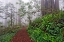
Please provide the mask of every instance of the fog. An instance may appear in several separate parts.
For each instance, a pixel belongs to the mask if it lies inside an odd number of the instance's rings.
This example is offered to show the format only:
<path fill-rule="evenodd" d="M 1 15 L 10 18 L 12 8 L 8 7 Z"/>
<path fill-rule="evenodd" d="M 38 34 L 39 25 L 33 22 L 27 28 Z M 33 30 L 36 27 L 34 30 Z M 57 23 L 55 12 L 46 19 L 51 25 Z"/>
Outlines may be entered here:
<path fill-rule="evenodd" d="M 0 0 L 2 2 L 3 5 L 6 5 L 7 3 L 13 3 L 16 8 L 17 11 L 20 6 L 15 3 L 18 2 L 18 0 Z M 61 9 L 64 10 L 63 8 L 63 0 L 59 0 L 59 9 Z M 27 18 L 27 16 L 24 16 L 24 18 L 22 19 L 22 22 L 24 22 L 25 23 L 25 20 Z M 1 22 L 4 22 L 4 19 L 0 18 L 0 20 Z M 24 2 L 29 2 L 29 0 L 23 0 Z M 6 16 L 3 14 L 3 15 L 1 14 L 0 15 L 2 15 L 2 16 Z M 36 17 L 33 16 L 34 17 L 33 19 L 36 18 Z M 27 22 L 26 23 L 27 23 Z"/>

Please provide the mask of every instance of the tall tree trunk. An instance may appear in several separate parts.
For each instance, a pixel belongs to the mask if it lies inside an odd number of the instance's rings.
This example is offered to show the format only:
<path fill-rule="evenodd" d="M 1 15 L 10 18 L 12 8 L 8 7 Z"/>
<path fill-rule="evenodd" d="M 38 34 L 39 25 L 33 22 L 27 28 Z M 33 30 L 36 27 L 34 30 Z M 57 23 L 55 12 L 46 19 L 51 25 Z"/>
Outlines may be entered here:
<path fill-rule="evenodd" d="M 52 7 L 50 8 L 54 9 L 54 0 L 51 1 L 51 5 Z"/>
<path fill-rule="evenodd" d="M 11 27 L 13 26 L 12 22 L 13 23 L 12 19 L 13 21 L 12 16 L 12 8 L 11 11 Z"/>
<path fill-rule="evenodd" d="M 54 9 L 54 0 L 48 0 L 48 11 L 50 11 L 52 13 Z"/>
<path fill-rule="evenodd" d="M 55 9 L 58 10 L 59 8 L 59 0 L 55 0 Z"/>
<path fill-rule="evenodd" d="M 41 10 L 42 16 L 45 15 L 45 11 L 44 13 L 45 7 L 45 0 L 41 0 Z"/>
<path fill-rule="evenodd" d="M 18 16 L 18 23 L 21 28 L 21 18 L 22 17 Z"/>
<path fill-rule="evenodd" d="M 7 19 L 7 15 L 8 10 L 6 10 L 7 12 L 5 12 L 5 27 L 8 27 Z"/>
<path fill-rule="evenodd" d="M 48 13 L 51 13 L 55 10 L 58 10 L 59 8 L 59 0 L 55 0 L 55 3 L 54 0 L 41 0 L 41 8 L 42 16 Z M 48 12 L 48 11 L 49 11 L 50 12 Z"/>
<path fill-rule="evenodd" d="M 47 8 L 48 10 L 48 0 L 45 0 L 45 6 L 44 4 L 46 10 Z"/>
<path fill-rule="evenodd" d="M 18 19 L 17 21 L 17 16 L 18 16 L 16 12 L 16 26 L 18 23 L 17 24 Z"/>
<path fill-rule="evenodd" d="M 8 27 L 7 20 L 7 16 L 5 14 L 5 27 Z"/>

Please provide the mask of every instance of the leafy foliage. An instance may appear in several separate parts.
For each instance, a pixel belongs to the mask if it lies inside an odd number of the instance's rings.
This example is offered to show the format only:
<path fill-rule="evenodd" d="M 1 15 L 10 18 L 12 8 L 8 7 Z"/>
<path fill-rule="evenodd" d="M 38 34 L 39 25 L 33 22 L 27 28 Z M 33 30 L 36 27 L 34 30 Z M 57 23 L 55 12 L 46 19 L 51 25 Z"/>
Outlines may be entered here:
<path fill-rule="evenodd" d="M 30 24 L 29 23 L 28 32 L 32 40 L 34 40 L 34 42 L 64 42 L 63 35 L 64 37 L 64 32 L 63 34 L 64 30 L 63 32 L 64 28 L 64 12 L 61 11 L 57 14 L 48 14 L 44 16 L 41 18 L 39 18 L 35 20 Z"/>
<path fill-rule="evenodd" d="M 0 36 L 0 42 L 10 42 L 10 41 L 15 34 L 16 33 L 7 33 L 7 34 Z"/>
<path fill-rule="evenodd" d="M 1 29 L 0 38 L 0 42 L 10 42 L 10 41 L 14 35 L 18 32 L 19 29 L 20 31 L 20 28 L 4 28 L 6 29 Z"/>

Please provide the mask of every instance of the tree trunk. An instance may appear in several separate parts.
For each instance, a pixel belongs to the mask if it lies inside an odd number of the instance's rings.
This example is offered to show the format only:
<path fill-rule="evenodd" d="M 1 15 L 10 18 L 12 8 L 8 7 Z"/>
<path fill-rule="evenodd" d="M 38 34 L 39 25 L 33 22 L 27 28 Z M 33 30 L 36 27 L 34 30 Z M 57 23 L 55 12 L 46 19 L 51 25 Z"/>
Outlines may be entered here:
<path fill-rule="evenodd" d="M 42 16 L 45 15 L 44 8 L 45 10 L 45 0 L 41 0 L 41 10 Z"/>
<path fill-rule="evenodd" d="M 55 9 L 58 10 L 59 10 L 59 0 L 55 0 Z"/>
<path fill-rule="evenodd" d="M 21 17 L 19 15 L 18 19 L 18 23 L 21 28 Z"/>
<path fill-rule="evenodd" d="M 13 23 L 12 19 L 13 21 L 12 16 L 12 8 L 11 10 L 11 29 L 13 26 L 12 22 Z"/>
<path fill-rule="evenodd" d="M 41 10 L 42 16 L 46 14 L 52 13 L 54 11 L 59 9 L 59 0 L 55 0 L 55 3 L 54 0 L 41 0 Z"/>

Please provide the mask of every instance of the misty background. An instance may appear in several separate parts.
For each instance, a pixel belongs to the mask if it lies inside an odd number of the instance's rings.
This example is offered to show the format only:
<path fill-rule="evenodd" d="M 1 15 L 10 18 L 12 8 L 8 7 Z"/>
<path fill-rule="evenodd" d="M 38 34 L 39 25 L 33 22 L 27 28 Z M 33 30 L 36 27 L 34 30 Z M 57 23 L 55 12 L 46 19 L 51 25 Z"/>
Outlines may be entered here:
<path fill-rule="evenodd" d="M 15 9 L 15 17 L 14 15 L 15 19 L 14 21 L 16 22 L 14 23 L 18 22 L 19 18 L 20 17 L 16 14 L 18 14 L 18 10 L 20 7 L 20 5 L 16 4 L 19 0 L 0 0 L 0 5 L 4 6 L 9 3 L 12 3 L 14 5 Z M 5 14 L 4 13 L 0 13 L 1 17 L 0 18 L 0 22 L 2 22 L 4 26 L 8 24 L 5 22 L 7 20 L 3 19 L 4 17 L 5 19 Z M 21 19 L 21 21 L 23 25 L 27 25 L 29 23 L 27 19 L 28 16 L 26 15 L 22 17 L 24 18 Z M 64 10 L 64 3 L 63 2 L 64 0 L 59 0 L 59 8 L 60 10 Z M 38 13 L 34 13 L 36 14 L 32 16 L 32 20 L 33 20 L 37 17 L 40 17 L 37 15 L 41 14 L 41 12 L 36 12 Z M 21 0 L 24 1 L 26 3 L 30 1 L 31 0 Z M 41 16 L 42 15 L 40 15 L 40 16 Z M 3 18 L 2 17 L 3 15 Z M 8 20 L 9 20 L 9 19 L 8 18 Z M 2 25 L 2 24 L 1 23 L 1 25 Z"/>

